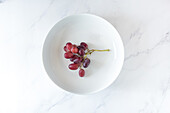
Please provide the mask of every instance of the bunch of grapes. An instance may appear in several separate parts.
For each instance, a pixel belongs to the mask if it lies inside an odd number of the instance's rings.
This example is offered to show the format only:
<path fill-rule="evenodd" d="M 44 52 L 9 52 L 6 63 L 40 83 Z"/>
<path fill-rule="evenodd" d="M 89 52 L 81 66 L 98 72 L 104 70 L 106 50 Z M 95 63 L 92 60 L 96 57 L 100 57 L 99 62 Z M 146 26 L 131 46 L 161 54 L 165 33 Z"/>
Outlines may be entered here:
<path fill-rule="evenodd" d="M 86 68 L 88 67 L 90 63 L 90 59 L 86 56 L 94 52 L 95 51 L 110 51 L 109 49 L 103 50 L 93 50 L 95 49 L 90 50 L 89 51 L 88 46 L 85 42 L 81 42 L 80 45 L 76 46 L 78 45 L 73 44 L 70 42 L 69 41 L 66 45 L 65 47 L 64 45 L 64 50 L 66 53 L 65 52 L 64 56 L 66 59 L 70 59 L 71 63 L 72 62 L 74 63 L 69 64 L 68 68 L 71 70 L 77 70 L 79 67 L 80 71 L 79 69 L 79 75 L 80 77 L 84 77 L 85 75 L 85 71 L 86 70 L 82 69 L 82 67 Z"/>

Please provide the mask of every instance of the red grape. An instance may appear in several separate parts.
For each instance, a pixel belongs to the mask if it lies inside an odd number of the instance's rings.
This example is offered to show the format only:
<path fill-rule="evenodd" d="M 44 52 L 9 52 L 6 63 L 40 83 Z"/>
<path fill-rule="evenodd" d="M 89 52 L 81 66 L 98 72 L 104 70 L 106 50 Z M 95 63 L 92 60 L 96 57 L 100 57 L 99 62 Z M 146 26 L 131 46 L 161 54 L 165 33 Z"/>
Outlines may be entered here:
<path fill-rule="evenodd" d="M 80 63 L 81 63 L 82 59 L 83 61 L 82 57 L 79 57 L 73 60 L 73 62 L 77 64 Z"/>
<path fill-rule="evenodd" d="M 73 57 L 73 53 L 69 51 L 70 52 L 66 52 L 64 55 L 65 58 L 68 59 Z"/>
<path fill-rule="evenodd" d="M 69 66 L 68 66 L 70 70 L 77 70 L 79 66 L 79 64 L 71 63 L 73 64 L 69 64 Z"/>
<path fill-rule="evenodd" d="M 71 51 L 72 47 L 72 43 L 70 42 L 69 41 L 66 45 L 67 50 Z"/>
<path fill-rule="evenodd" d="M 71 61 L 73 62 L 77 57 L 78 59 L 78 56 L 77 55 L 73 55 L 72 59 L 71 57 L 70 60 Z"/>
<path fill-rule="evenodd" d="M 71 51 L 71 52 L 76 53 L 78 52 L 78 49 L 76 45 L 73 45 Z"/>
<path fill-rule="evenodd" d="M 80 46 L 81 45 L 84 46 L 87 50 L 88 46 L 85 42 L 81 42 Z"/>
<path fill-rule="evenodd" d="M 86 72 L 82 69 L 79 70 L 79 75 L 80 77 L 84 77 L 85 73 Z"/>
<path fill-rule="evenodd" d="M 87 49 L 83 46 L 81 45 L 77 47 L 80 51 L 80 49 L 86 50 Z"/>
<path fill-rule="evenodd" d="M 85 52 L 84 53 L 84 49 L 81 48 L 80 50 L 79 48 L 79 52 L 78 52 L 80 56 L 84 56 Z"/>
<path fill-rule="evenodd" d="M 68 51 L 66 46 L 64 46 L 64 51 L 68 52 L 66 51 Z"/>
<path fill-rule="evenodd" d="M 90 59 L 86 58 L 83 63 L 83 67 L 86 68 L 88 67 L 90 63 Z"/>

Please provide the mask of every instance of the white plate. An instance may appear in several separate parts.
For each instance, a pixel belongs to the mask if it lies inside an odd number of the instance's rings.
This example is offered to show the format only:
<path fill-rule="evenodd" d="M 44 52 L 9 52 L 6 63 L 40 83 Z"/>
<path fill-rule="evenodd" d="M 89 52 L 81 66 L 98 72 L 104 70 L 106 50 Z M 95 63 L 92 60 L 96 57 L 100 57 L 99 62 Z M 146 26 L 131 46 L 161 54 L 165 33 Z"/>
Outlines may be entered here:
<path fill-rule="evenodd" d="M 87 94 L 96 92 L 102 90 L 112 84 L 117 77 L 121 70 L 123 64 L 124 58 L 124 49 L 123 44 L 119 35 L 115 28 L 108 22 L 102 18 L 94 15 L 88 14 L 80 14 L 78 15 L 73 15 L 65 18 L 60 21 L 51 29 L 46 38 L 43 49 L 43 61 L 45 69 L 52 81 L 61 88 L 67 91 L 78 94 Z M 95 52 L 90 56 L 91 62 L 88 68 L 85 69 L 86 75 L 82 79 L 78 74 L 78 70 L 68 70 L 68 66 L 71 62 L 64 58 L 64 52 L 63 48 L 67 42 L 71 42 L 77 44 L 83 41 L 89 45 L 89 49 L 110 49 L 110 52 Z"/>

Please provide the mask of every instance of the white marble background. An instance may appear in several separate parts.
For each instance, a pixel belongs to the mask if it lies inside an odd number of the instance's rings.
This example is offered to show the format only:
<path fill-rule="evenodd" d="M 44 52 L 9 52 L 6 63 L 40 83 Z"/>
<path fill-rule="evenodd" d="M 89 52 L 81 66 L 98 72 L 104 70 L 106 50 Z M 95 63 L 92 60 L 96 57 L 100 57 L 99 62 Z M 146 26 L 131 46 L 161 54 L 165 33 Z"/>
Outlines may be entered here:
<path fill-rule="evenodd" d="M 170 113 L 170 0 L 0 0 L 0 113 Z M 125 48 L 125 62 L 122 70 L 117 80 L 108 88 L 98 93 L 91 95 L 82 96 L 68 93 L 58 88 L 48 77 L 42 65 L 42 48 L 46 35 L 53 25 L 64 17 L 74 14 L 78 14 L 81 13 L 90 13 L 98 15 L 104 18 L 113 24 L 119 32 L 122 38 Z"/>

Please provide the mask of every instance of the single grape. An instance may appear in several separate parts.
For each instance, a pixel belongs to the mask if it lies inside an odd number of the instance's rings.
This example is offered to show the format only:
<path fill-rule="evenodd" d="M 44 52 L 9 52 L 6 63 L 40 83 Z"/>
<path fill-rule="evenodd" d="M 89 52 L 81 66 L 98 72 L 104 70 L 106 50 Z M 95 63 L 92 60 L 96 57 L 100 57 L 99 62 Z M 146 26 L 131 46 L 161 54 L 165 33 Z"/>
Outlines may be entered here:
<path fill-rule="evenodd" d="M 82 57 L 78 57 L 72 61 L 77 64 L 80 63 L 81 63 L 82 59 L 83 61 Z"/>
<path fill-rule="evenodd" d="M 85 51 L 87 49 L 83 46 L 81 45 L 77 47 L 79 50 L 82 49 Z"/>
<path fill-rule="evenodd" d="M 72 59 L 71 57 L 70 60 L 71 61 L 73 62 L 77 57 L 78 59 L 78 56 L 77 55 L 73 55 Z"/>
<path fill-rule="evenodd" d="M 85 52 L 84 49 L 80 48 L 82 49 L 79 49 L 79 52 L 78 52 L 80 56 L 84 56 Z"/>
<path fill-rule="evenodd" d="M 78 51 L 78 49 L 76 45 L 73 45 L 71 49 L 72 54 L 73 53 L 77 53 Z"/>
<path fill-rule="evenodd" d="M 68 52 L 67 48 L 68 47 L 64 46 L 64 51 L 67 52 Z"/>
<path fill-rule="evenodd" d="M 86 58 L 83 63 L 83 67 L 86 68 L 88 67 L 90 63 L 90 59 Z"/>
<path fill-rule="evenodd" d="M 81 45 L 84 46 L 87 50 L 88 46 L 85 42 L 81 42 L 80 46 Z"/>
<path fill-rule="evenodd" d="M 70 42 L 69 41 L 66 45 L 67 50 L 71 51 L 72 47 L 72 43 Z"/>
<path fill-rule="evenodd" d="M 79 75 L 80 77 L 84 77 L 85 73 L 86 72 L 82 69 L 79 70 Z"/>
<path fill-rule="evenodd" d="M 73 57 L 73 53 L 69 51 L 70 52 L 66 52 L 64 55 L 65 58 L 68 59 Z"/>
<path fill-rule="evenodd" d="M 70 70 L 77 70 L 79 66 L 79 64 L 71 63 L 73 64 L 69 64 L 69 66 L 68 66 Z"/>

